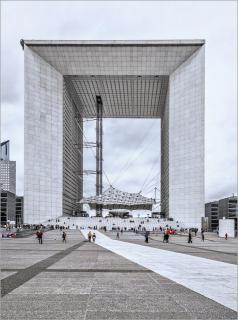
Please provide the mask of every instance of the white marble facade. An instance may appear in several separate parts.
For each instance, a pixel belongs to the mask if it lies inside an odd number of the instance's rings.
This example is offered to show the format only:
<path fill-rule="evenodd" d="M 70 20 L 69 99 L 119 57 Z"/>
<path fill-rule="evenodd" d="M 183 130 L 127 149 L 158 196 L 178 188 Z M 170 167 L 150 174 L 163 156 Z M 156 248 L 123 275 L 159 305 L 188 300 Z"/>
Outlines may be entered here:
<path fill-rule="evenodd" d="M 66 181 L 63 177 L 63 171 L 65 167 L 63 152 L 64 120 L 64 79 L 74 90 L 75 94 L 73 98 L 78 109 L 81 101 L 89 101 L 87 108 L 83 109 L 82 117 L 92 117 L 95 109 L 94 100 L 96 94 L 100 94 L 100 80 L 110 85 L 107 94 L 108 100 L 114 94 L 115 89 L 119 90 L 121 96 L 129 95 L 125 101 L 137 101 L 137 106 L 120 105 L 124 111 L 123 116 L 144 118 L 161 117 L 161 124 L 162 136 L 161 183 L 162 209 L 168 216 L 192 226 L 200 227 L 201 219 L 204 214 L 204 52 L 204 40 L 176 41 L 95 41 L 34 41 L 24 41 L 25 61 L 25 188 L 24 215 L 26 223 L 39 223 L 62 215 L 64 206 L 63 185 Z M 111 111 L 114 117 L 121 117 L 120 106 L 115 105 Z M 129 83 L 125 77 L 138 76 L 138 80 Z M 161 88 L 161 76 L 169 78 L 162 83 L 165 87 Z M 108 110 L 103 117 L 111 117 Z M 96 89 L 90 96 L 92 85 Z M 140 80 L 143 85 L 137 87 Z M 89 92 L 89 96 L 85 97 L 85 92 Z M 135 109 L 141 112 L 135 115 Z M 141 99 L 141 94 L 148 99 Z M 160 109 L 155 114 L 156 107 Z"/>
<path fill-rule="evenodd" d="M 169 78 L 169 84 L 167 96 L 167 101 L 162 122 L 162 129 L 167 133 L 162 136 L 162 146 L 164 143 L 164 153 L 166 156 L 165 164 L 162 170 L 164 173 L 164 179 L 162 179 L 162 190 L 167 189 L 161 203 L 166 202 L 166 209 L 170 216 L 179 221 L 183 221 L 187 225 L 192 227 L 201 225 L 201 219 L 204 215 L 204 97 L 205 66 L 204 55 L 204 46 L 198 50 L 172 73 Z M 165 130 L 163 125 L 168 127 Z"/>
<path fill-rule="evenodd" d="M 62 130 L 63 124 L 63 76 L 26 45 L 25 50 L 25 113 L 24 136 L 24 145 L 25 143 L 24 155 L 24 222 L 32 224 L 38 223 L 53 218 L 62 214 L 62 184 L 63 142 Z"/>

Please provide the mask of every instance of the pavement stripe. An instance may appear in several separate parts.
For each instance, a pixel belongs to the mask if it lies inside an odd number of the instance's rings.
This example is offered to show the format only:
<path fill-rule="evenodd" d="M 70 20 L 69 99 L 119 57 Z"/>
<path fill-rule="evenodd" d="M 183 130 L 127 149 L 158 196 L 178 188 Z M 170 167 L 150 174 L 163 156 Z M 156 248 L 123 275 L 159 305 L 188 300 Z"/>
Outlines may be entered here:
<path fill-rule="evenodd" d="M 1 295 L 2 297 L 9 293 L 15 289 L 31 279 L 37 275 L 41 272 L 46 270 L 46 269 L 60 260 L 87 242 L 85 241 L 81 241 L 81 242 L 66 249 L 57 253 L 56 254 L 45 259 L 27 268 L 19 270 L 18 272 L 5 278 L 1 281 Z"/>
<path fill-rule="evenodd" d="M 200 257 L 149 247 L 116 240 L 113 240 L 99 232 L 95 230 L 96 236 L 96 244 L 97 244 L 132 261 L 153 271 L 190 289 L 227 307 L 236 311 L 237 309 L 237 266 L 219 261 L 216 261 Z M 87 238 L 88 229 L 81 230 L 82 234 Z"/>
<path fill-rule="evenodd" d="M 102 272 L 111 273 L 151 273 L 152 271 L 147 269 L 143 270 L 139 269 L 45 269 L 47 270 L 43 270 L 43 272 L 78 272 L 99 273 L 104 273 Z M 1 269 L 2 272 L 16 272 L 22 270 L 26 270 L 24 269 Z"/>

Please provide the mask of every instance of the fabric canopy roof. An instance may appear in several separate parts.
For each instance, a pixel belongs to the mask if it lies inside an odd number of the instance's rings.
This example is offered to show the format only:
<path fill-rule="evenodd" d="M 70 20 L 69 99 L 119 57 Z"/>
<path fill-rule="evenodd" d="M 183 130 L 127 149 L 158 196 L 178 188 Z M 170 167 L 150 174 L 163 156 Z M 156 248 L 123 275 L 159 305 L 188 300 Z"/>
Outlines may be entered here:
<path fill-rule="evenodd" d="M 152 210 L 152 206 L 154 203 L 154 199 L 145 197 L 138 193 L 130 193 L 119 190 L 111 186 L 109 189 L 105 190 L 102 194 L 98 196 L 86 197 L 82 199 L 79 203 L 86 204 L 90 205 L 90 209 L 96 209 L 96 206 L 99 205 L 106 209 L 120 209 L 137 210 L 141 209 L 142 210 Z"/>

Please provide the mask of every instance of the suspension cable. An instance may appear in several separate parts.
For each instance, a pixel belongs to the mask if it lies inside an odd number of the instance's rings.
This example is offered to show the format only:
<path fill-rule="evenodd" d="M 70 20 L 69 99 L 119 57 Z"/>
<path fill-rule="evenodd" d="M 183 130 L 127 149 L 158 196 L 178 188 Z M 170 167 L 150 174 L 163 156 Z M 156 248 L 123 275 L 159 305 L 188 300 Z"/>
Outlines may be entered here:
<path fill-rule="evenodd" d="M 114 180 L 113 179 L 113 184 L 121 178 L 131 165 L 132 161 L 133 163 L 137 157 L 141 154 L 142 150 L 136 155 L 136 158 L 134 152 L 133 152 L 132 156 L 128 157 L 128 159 L 121 169 L 120 169 L 118 174 Z M 157 120 L 156 118 L 144 135 L 140 141 L 136 148 L 137 149 L 142 145 L 150 132 L 154 126 Z M 147 144 L 145 149 L 149 146 Z"/>

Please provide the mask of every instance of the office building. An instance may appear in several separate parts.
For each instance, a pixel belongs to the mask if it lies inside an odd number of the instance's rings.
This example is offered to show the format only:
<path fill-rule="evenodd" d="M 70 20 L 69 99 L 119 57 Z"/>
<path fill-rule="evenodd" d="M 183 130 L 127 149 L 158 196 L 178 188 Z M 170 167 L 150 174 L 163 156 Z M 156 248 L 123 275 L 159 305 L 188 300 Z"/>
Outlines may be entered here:
<path fill-rule="evenodd" d="M 208 230 L 216 230 L 219 224 L 219 202 L 217 201 L 213 201 L 215 202 L 210 202 L 205 204 L 205 217 L 209 218 L 208 219 Z"/>
<path fill-rule="evenodd" d="M 16 224 L 17 226 L 23 224 L 24 205 L 24 197 L 22 196 L 16 196 Z"/>
<path fill-rule="evenodd" d="M 219 219 L 223 219 L 224 217 L 227 219 L 235 219 L 235 225 L 237 229 L 238 210 L 237 201 L 237 196 L 234 196 L 234 195 L 229 197 L 221 199 L 217 201 L 206 203 L 205 208 L 205 216 L 208 217 L 208 221 L 210 231 L 211 230 L 215 230 L 218 228 L 219 224 Z"/>
<path fill-rule="evenodd" d="M 37 223 L 58 217 L 64 213 L 73 214 L 76 205 L 83 197 L 83 118 L 96 118 L 96 96 L 100 96 L 103 104 L 103 118 L 161 118 L 161 162 L 161 185 L 161 211 L 176 221 L 183 221 L 187 226 L 201 227 L 201 219 L 204 215 L 204 114 L 205 44 L 204 40 L 119 41 L 58 41 L 22 40 L 21 44 L 24 50 L 25 68 L 25 122 L 24 139 L 25 143 L 24 204 L 24 218 L 26 223 Z"/>
<path fill-rule="evenodd" d="M 2 226 L 6 225 L 8 221 L 15 221 L 16 219 L 16 197 L 14 193 L 7 191 L 1 191 L 1 201 L 0 205 L 1 213 L 1 224 Z"/>
<path fill-rule="evenodd" d="M 16 192 L 16 163 L 15 161 L 5 160 L 1 160 L 0 163 L 0 182 L 1 190 L 8 191 L 15 194 Z"/>
<path fill-rule="evenodd" d="M 1 143 L 1 160 L 10 160 L 10 141 L 8 140 Z"/>

